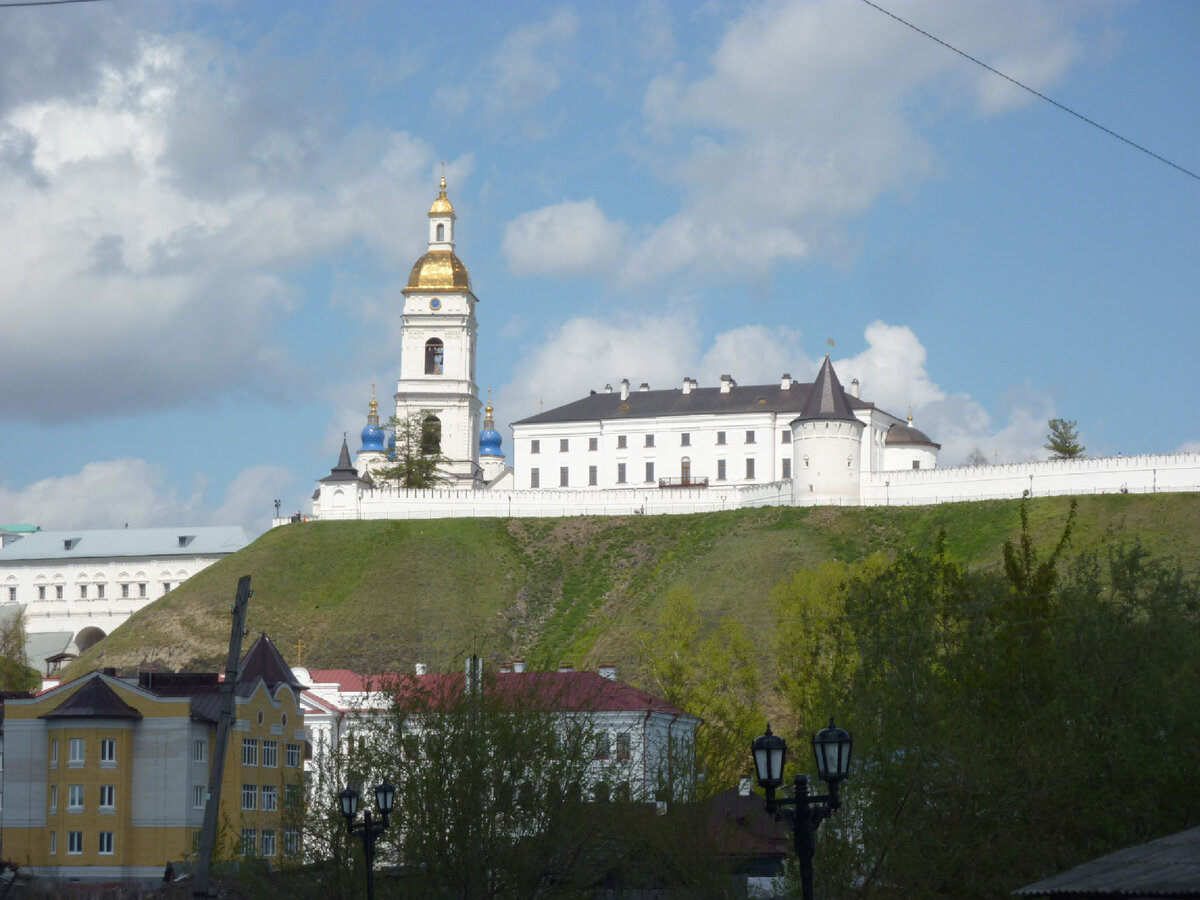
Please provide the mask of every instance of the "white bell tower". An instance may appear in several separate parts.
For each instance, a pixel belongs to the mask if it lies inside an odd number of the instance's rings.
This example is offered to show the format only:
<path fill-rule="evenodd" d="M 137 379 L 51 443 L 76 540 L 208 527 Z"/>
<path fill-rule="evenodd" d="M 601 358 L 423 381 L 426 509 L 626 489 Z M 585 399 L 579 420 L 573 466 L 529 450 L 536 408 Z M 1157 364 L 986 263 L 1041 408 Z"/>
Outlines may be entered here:
<path fill-rule="evenodd" d="M 480 482 L 479 447 L 481 405 L 475 380 L 477 323 L 474 312 L 477 299 L 471 291 L 468 270 L 454 253 L 455 212 L 446 195 L 445 177 L 441 177 L 439 194 L 428 212 L 429 226 L 428 252 L 415 262 L 406 288 L 402 322 L 401 372 L 395 396 L 397 418 L 403 420 L 415 414 L 440 436 L 440 451 L 448 461 L 444 471 L 449 480 L 446 487 L 471 488 Z"/>

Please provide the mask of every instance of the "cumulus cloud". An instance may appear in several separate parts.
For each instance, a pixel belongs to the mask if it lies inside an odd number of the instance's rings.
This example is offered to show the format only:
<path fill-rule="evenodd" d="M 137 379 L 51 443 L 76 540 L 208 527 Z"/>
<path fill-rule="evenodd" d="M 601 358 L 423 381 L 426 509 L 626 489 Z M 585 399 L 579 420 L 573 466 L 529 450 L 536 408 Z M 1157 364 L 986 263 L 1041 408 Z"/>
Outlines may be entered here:
<path fill-rule="evenodd" d="M 566 60 L 566 50 L 579 29 L 578 15 L 566 8 L 559 8 L 545 20 L 516 28 L 503 39 L 490 59 L 488 67 L 491 74 L 487 95 L 488 111 L 495 117 L 525 112 L 543 101 L 559 87 L 561 79 L 560 71 Z"/>
<path fill-rule="evenodd" d="M 650 272 L 704 265 L 763 270 L 778 260 L 799 259 L 841 244 L 844 226 L 884 196 L 907 193 L 938 173 L 941 162 L 925 131 L 948 115 L 993 115 L 1030 102 L 1029 95 L 866 6 L 831 0 L 797 0 L 748 6 L 728 29 L 699 76 L 680 66 L 650 83 L 643 104 L 644 124 L 664 179 L 680 186 L 682 206 L 639 241 L 625 274 L 632 280 Z M 1052 86 L 1082 54 L 1075 23 L 1097 11 L 1072 4 L 974 4 L 930 2 L 908 8 L 907 17 L 1040 90 Z"/>
<path fill-rule="evenodd" d="M 623 253 L 627 235 L 626 227 L 607 218 L 592 197 L 584 201 L 567 201 L 521 214 L 506 226 L 503 247 L 510 268 L 516 273 L 558 276 L 576 276 L 604 270 L 613 266 Z"/>
<path fill-rule="evenodd" d="M 397 268 L 408 265 L 420 250 L 421 222 L 413 221 L 409 236 L 397 238 L 397 211 L 428 203 L 433 150 L 409 134 L 357 130 L 329 140 L 314 121 L 313 104 L 282 102 L 253 80 L 239 80 L 239 60 L 230 50 L 190 38 L 142 34 L 130 42 L 138 50 L 71 76 L 73 84 L 91 75 L 90 90 L 14 98 L 0 112 L 0 190 L 6 211 L 0 219 L 0 245 L 22 265 L 8 268 L 0 288 L 0 376 L 13 388 L 0 394 L 0 412 L 12 419 L 90 418 L 123 412 L 152 410 L 184 402 L 201 404 L 232 391 L 281 396 L 303 375 L 273 334 L 302 301 L 293 274 L 319 256 L 361 241 Z M 285 110 L 294 104 L 311 112 L 298 118 Z"/>
<path fill-rule="evenodd" d="M 87 463 L 79 472 L 40 480 L 18 490 L 0 489 L 0 505 L 9 521 L 36 524 L 44 529 L 150 527 L 181 524 L 242 525 L 253 531 L 265 530 L 274 511 L 273 500 L 283 495 L 295 482 L 295 476 L 282 467 L 270 465 L 252 467 L 238 474 L 227 488 L 223 499 L 215 508 L 206 501 L 206 482 L 199 478 L 186 494 L 168 485 L 167 469 L 137 457 Z"/>

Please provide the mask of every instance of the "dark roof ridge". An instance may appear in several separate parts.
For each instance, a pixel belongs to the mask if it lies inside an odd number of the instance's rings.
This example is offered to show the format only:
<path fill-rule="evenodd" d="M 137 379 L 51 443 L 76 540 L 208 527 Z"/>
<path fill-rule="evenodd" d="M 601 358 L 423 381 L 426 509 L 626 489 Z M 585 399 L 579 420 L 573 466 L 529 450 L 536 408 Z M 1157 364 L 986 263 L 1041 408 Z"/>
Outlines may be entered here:
<path fill-rule="evenodd" d="M 851 408 L 849 402 L 833 368 L 829 355 L 826 354 L 824 361 L 800 412 L 799 420 L 825 420 L 858 421 Z"/>

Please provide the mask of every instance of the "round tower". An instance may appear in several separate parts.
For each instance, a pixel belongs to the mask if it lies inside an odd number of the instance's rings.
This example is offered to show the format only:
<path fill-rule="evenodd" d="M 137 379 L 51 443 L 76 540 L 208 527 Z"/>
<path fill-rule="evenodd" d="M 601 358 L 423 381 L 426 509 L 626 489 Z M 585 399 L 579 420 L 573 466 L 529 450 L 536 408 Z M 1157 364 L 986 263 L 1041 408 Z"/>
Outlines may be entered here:
<path fill-rule="evenodd" d="M 856 417 L 827 355 L 798 417 L 791 422 L 793 459 L 792 480 L 793 502 L 797 505 L 858 503 L 860 496 L 863 423 Z"/>
<path fill-rule="evenodd" d="M 375 386 L 373 381 L 366 424 L 361 433 L 361 446 L 356 455 L 356 468 L 360 477 L 368 477 L 376 470 L 386 464 L 387 456 L 385 445 L 385 431 L 379 424 L 378 406 L 375 394 Z"/>
<path fill-rule="evenodd" d="M 479 453 L 479 461 L 483 474 L 483 481 L 489 484 L 502 474 L 506 467 L 506 460 L 502 447 L 502 437 L 495 427 L 493 408 L 491 404 L 489 388 L 489 399 L 486 407 L 483 428 L 480 434 Z"/>

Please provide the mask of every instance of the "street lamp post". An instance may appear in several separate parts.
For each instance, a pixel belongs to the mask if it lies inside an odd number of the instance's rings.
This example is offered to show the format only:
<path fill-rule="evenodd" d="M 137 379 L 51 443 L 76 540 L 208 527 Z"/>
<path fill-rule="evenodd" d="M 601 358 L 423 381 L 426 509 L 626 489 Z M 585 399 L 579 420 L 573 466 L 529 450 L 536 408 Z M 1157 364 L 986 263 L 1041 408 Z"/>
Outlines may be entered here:
<path fill-rule="evenodd" d="M 829 726 L 818 733 L 812 741 L 819 777 L 829 785 L 829 795 L 810 795 L 808 776 L 798 773 L 794 779 L 794 797 L 776 799 L 775 792 L 783 783 L 783 768 L 787 748 L 784 739 L 772 733 L 769 726 L 764 734 L 752 742 L 751 748 L 758 780 L 766 795 L 766 811 L 788 821 L 793 828 L 795 852 L 800 863 L 803 900 L 813 900 L 813 862 L 816 828 L 840 806 L 839 783 L 847 777 L 853 740 L 849 733 L 836 726 L 831 717 Z M 795 809 L 779 809 L 788 805 Z"/>
<path fill-rule="evenodd" d="M 349 787 L 340 792 L 339 796 L 342 814 L 346 820 L 348 833 L 359 836 L 363 844 L 366 866 L 367 888 L 367 900 L 374 900 L 374 864 L 376 839 L 388 828 L 390 816 L 395 804 L 396 788 L 386 780 L 376 786 L 374 790 L 377 807 L 381 817 L 380 821 L 375 821 L 370 810 L 365 810 L 363 823 L 355 824 L 359 800 L 359 791 Z"/>

